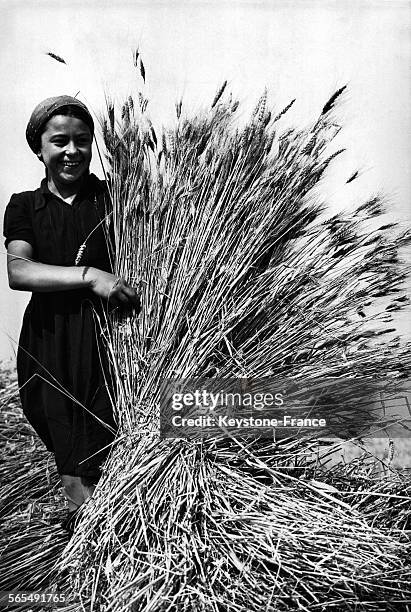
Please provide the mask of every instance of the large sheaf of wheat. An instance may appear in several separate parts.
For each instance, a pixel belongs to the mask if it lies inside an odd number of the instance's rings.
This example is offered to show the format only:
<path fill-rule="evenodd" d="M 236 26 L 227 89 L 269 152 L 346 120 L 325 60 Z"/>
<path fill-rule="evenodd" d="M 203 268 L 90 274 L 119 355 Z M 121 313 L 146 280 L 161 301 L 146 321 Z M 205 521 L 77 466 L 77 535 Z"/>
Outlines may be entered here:
<path fill-rule="evenodd" d="M 95 496 L 87 505 L 62 562 L 86 608 L 103 612 L 196 611 L 246 612 L 267 610 L 394 609 L 409 598 L 409 567 L 407 532 L 410 512 L 404 509 L 393 517 L 380 500 L 389 495 L 340 469 L 326 475 L 312 458 L 321 443 L 308 435 L 277 441 L 236 436 L 217 439 L 163 439 L 159 437 L 159 387 L 164 378 L 212 377 L 259 378 L 281 375 L 310 382 L 325 376 L 344 379 L 383 377 L 398 379 L 409 374 L 409 348 L 391 334 L 393 313 L 407 305 L 402 286 L 407 272 L 399 257 L 410 237 L 383 218 L 384 203 L 378 195 L 350 210 L 327 216 L 327 203 L 320 200 L 321 181 L 330 164 L 341 152 L 332 145 L 339 130 L 334 109 L 343 87 L 325 105 L 313 125 L 303 130 L 281 129 L 284 111 L 270 112 L 265 92 L 245 126 L 240 127 L 236 117 L 238 104 L 227 96 L 222 87 L 208 110 L 192 116 L 178 104 L 176 126 L 158 135 L 147 117 L 144 96 L 126 99 L 120 112 L 109 102 L 103 130 L 110 168 L 109 175 L 116 239 L 117 273 L 140 288 L 142 311 L 116 314 L 108 340 L 116 384 L 116 412 L 120 430 Z M 405 481 L 397 493 L 399 507 L 409 497 Z"/>

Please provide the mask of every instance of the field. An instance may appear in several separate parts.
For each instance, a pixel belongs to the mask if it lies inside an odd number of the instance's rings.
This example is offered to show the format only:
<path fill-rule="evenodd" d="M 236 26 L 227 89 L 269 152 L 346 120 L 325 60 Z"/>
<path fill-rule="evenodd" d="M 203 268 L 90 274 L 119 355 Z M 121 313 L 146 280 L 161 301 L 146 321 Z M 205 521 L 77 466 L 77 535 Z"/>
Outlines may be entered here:
<path fill-rule="evenodd" d="M 32 429 L 25 421 L 20 409 L 13 365 L 2 363 L 0 433 L 2 441 L 2 448 L 0 469 L 2 485 L 0 491 L 2 534 L 0 556 L 0 590 L 40 590 L 71 594 L 69 572 L 60 572 L 58 566 L 69 538 L 59 525 L 59 521 L 63 518 L 66 504 L 56 475 L 52 456 L 45 451 Z M 405 475 L 411 467 L 411 452 L 410 441 L 405 439 L 395 440 L 394 445 L 380 438 L 359 446 L 358 442 L 344 442 L 333 451 L 329 448 L 324 462 L 329 470 L 330 477 L 323 480 L 338 487 L 338 474 L 345 474 L 345 485 L 351 485 L 351 494 L 355 497 L 354 488 L 362 481 L 365 495 L 367 504 L 373 501 L 365 514 L 369 514 L 369 520 L 376 524 L 401 525 L 403 542 L 408 541 L 410 530 L 410 478 Z M 362 609 L 368 610 L 409 610 L 409 604 L 397 602 L 392 609 L 386 602 L 370 603 Z M 75 604 L 61 609 L 74 612 L 81 609 Z M 367 491 L 377 491 L 375 500 Z M 15 611 L 22 609 L 18 606 L 6 608 Z M 336 609 L 333 605 L 317 609 Z M 39 606 L 32 609 L 39 612 Z M 361 505 L 361 498 L 356 504 Z"/>

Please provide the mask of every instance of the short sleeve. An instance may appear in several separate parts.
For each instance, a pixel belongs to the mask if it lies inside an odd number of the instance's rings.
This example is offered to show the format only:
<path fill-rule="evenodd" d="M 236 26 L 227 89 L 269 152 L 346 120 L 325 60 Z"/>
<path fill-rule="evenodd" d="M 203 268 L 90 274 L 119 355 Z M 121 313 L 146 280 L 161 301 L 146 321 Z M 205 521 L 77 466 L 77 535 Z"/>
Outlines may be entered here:
<path fill-rule="evenodd" d="M 25 192 L 20 194 L 13 194 L 8 205 L 7 205 L 4 216 L 3 233 L 6 239 L 4 244 L 6 248 L 11 240 L 23 240 L 29 243 L 34 247 L 34 235 L 30 211 L 30 199 Z"/>

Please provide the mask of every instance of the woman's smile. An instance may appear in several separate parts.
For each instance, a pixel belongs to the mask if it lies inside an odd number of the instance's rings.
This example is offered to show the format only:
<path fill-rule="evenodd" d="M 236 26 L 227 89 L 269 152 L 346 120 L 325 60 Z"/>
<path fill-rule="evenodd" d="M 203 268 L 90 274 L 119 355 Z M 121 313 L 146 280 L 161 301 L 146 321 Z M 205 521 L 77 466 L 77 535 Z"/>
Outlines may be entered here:
<path fill-rule="evenodd" d="M 62 164 L 63 166 L 68 167 L 76 167 L 82 162 L 78 161 L 74 162 L 72 161 L 63 161 Z"/>
<path fill-rule="evenodd" d="M 64 161 L 60 162 L 60 167 L 62 168 L 63 172 L 67 172 L 66 171 L 71 173 L 82 167 L 83 163 L 81 159 L 77 161 Z"/>

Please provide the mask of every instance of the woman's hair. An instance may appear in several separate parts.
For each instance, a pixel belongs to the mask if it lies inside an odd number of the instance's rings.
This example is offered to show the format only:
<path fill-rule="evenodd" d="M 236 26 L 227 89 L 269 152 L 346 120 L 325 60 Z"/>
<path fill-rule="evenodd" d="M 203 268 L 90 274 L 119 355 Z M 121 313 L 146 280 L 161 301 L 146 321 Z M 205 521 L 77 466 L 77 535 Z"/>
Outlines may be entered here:
<path fill-rule="evenodd" d="M 86 106 L 79 100 L 70 96 L 65 95 L 45 99 L 37 105 L 32 114 L 26 129 L 26 138 L 29 145 L 33 152 L 37 154 L 41 147 L 41 135 L 44 131 L 47 123 L 53 116 L 60 115 L 75 117 L 81 120 L 89 127 L 92 137 L 94 133 L 94 123 L 91 115 Z"/>

